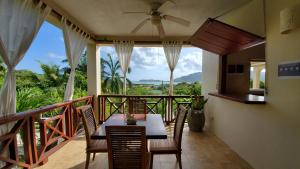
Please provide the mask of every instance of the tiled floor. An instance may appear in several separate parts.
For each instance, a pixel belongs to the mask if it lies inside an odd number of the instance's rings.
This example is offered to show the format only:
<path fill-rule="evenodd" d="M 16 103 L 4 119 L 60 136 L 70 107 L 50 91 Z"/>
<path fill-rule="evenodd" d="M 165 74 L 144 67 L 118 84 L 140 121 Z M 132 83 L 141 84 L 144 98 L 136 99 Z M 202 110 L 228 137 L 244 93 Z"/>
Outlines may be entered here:
<path fill-rule="evenodd" d="M 189 131 L 188 127 L 185 127 L 184 130 L 182 146 L 183 152 L 182 156 L 183 164 L 183 169 L 253 169 L 250 165 L 242 159 L 225 144 L 222 141 L 212 134 L 205 132 L 201 133 Z M 47 163 L 38 169 L 83 169 L 85 165 L 85 142 L 84 135 L 75 139 L 67 144 L 62 148 L 52 155 Z M 179 168 L 175 155 L 158 155 L 154 157 L 154 169 L 174 169 Z M 90 169 L 108 169 L 107 153 L 97 154 L 95 161 L 90 161 Z M 173 130 L 171 127 L 167 127 L 169 134 Z"/>

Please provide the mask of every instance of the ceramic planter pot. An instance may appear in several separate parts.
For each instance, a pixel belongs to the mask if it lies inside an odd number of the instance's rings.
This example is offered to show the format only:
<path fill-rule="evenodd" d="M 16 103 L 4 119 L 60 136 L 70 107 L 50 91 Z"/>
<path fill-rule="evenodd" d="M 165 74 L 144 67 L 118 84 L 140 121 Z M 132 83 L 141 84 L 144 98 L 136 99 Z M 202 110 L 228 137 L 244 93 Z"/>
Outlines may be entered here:
<path fill-rule="evenodd" d="M 201 110 L 196 110 L 190 109 L 190 110 L 187 116 L 188 125 L 191 131 L 202 131 L 205 123 L 205 115 L 203 109 Z"/>

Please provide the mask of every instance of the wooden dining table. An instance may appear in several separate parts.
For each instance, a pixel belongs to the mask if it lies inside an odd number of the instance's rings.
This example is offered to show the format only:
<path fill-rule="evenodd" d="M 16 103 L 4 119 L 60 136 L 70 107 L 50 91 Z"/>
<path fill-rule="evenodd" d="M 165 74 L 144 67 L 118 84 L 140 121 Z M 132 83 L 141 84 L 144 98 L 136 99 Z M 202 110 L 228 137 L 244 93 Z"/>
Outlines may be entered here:
<path fill-rule="evenodd" d="M 137 120 L 136 125 L 139 126 L 145 126 L 146 130 L 146 138 L 149 139 L 167 139 L 167 134 L 163 121 L 162 116 L 159 114 L 134 114 L 134 118 Z M 91 136 L 91 139 L 106 139 L 106 135 L 105 128 L 107 126 L 126 126 L 126 118 L 125 114 L 113 114 L 100 126 L 97 129 Z"/>

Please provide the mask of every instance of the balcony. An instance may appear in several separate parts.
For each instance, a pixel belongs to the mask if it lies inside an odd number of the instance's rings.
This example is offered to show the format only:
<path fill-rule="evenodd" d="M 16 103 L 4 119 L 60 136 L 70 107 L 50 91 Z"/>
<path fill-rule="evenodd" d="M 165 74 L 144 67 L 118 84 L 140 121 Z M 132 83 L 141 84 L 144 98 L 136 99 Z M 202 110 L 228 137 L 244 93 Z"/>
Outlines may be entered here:
<path fill-rule="evenodd" d="M 85 148 L 86 144 L 80 118 L 78 114 L 75 110 L 79 105 L 90 105 L 94 106 L 94 96 L 88 96 L 71 101 L 47 106 L 39 109 L 21 113 L 0 119 L 0 125 L 11 123 L 14 124 L 13 129 L 6 135 L 0 137 L 1 143 L 10 153 L 10 158 L 1 157 L 1 160 L 7 162 L 7 167 L 16 166 L 27 168 L 35 167 L 42 168 L 83 168 L 85 163 Z M 232 168 L 252 168 L 241 158 L 224 143 L 214 135 L 208 131 L 202 133 L 189 131 L 188 126 L 185 125 L 184 130 L 182 147 L 183 151 L 183 164 L 184 168 L 211 168 L 215 169 Z M 168 136 L 172 136 L 173 130 L 174 113 L 179 105 L 190 106 L 190 102 L 191 96 L 136 96 L 114 95 L 99 95 L 97 101 L 100 110 L 96 114 L 100 123 L 109 117 L 112 113 L 123 113 L 128 111 L 128 100 L 133 97 L 147 100 L 147 113 L 151 113 L 162 114 L 165 123 Z M 155 157 L 154 168 L 177 168 L 178 164 L 174 155 L 161 155 Z M 97 154 L 95 162 L 91 163 L 90 168 L 108 168 L 107 153 L 102 154 Z M 58 112 L 58 115 L 50 117 L 43 117 L 43 113 Z"/>
<path fill-rule="evenodd" d="M 131 0 L 127 2 L 118 0 L 85 2 L 80 0 L 27 0 L 31 5 L 20 5 L 23 0 L 0 0 L 0 7 L 0 53 L 1 57 L 0 68 L 1 83 L 0 98 L 0 168 L 84 168 L 85 158 L 85 141 L 80 117 L 75 108 L 82 105 L 91 105 L 95 110 L 95 115 L 99 125 L 115 113 L 125 113 L 129 111 L 128 99 L 134 97 L 146 100 L 147 113 L 161 114 L 170 137 L 172 133 L 176 112 L 180 104 L 190 109 L 190 96 L 172 96 L 171 84 L 169 95 L 145 96 L 126 96 L 126 70 L 122 71 L 125 84 L 124 95 L 101 95 L 101 68 L 99 47 L 111 45 L 119 45 L 125 41 L 130 46 L 163 46 L 167 49 L 171 42 L 180 46 L 188 46 L 192 44 L 208 51 L 203 50 L 203 56 L 201 61 L 203 77 L 202 94 L 210 99 L 204 111 L 207 115 L 205 132 L 199 133 L 191 132 L 185 124 L 183 135 L 183 168 L 202 169 L 271 169 L 300 168 L 299 98 L 300 94 L 299 67 L 299 42 L 300 36 L 297 12 L 300 6 L 296 0 L 264 0 L 216 0 L 208 2 L 193 0 L 186 1 L 174 0 L 153 0 L 147 1 Z M 66 87 L 64 99 L 67 101 L 28 111 L 16 113 L 16 89 L 15 70 L 24 56 L 43 22 L 47 21 L 65 31 L 65 37 L 57 37 L 65 42 L 68 55 L 70 70 L 68 84 L 59 82 L 58 85 Z M 72 100 L 74 81 L 73 77 L 77 61 L 72 61 L 80 52 L 76 52 L 79 47 L 86 46 L 87 56 L 85 73 L 87 78 L 86 91 L 89 96 Z M 250 62 L 265 62 L 266 77 L 263 91 L 250 91 Z M 175 156 L 159 155 L 154 158 L 154 169 L 179 168 Z M 90 163 L 90 168 L 108 168 L 107 154 L 98 154 L 95 161 Z M 253 36 L 244 36 L 242 32 L 260 37 L 266 45 L 258 51 L 252 49 Z M 210 18 L 219 21 L 236 30 L 222 29 L 207 21 L 202 30 L 198 28 Z M 69 29 L 78 35 L 84 36 L 85 45 L 75 45 L 80 39 L 67 37 Z M 42 40 L 49 46 L 56 43 L 47 38 Z M 168 63 L 171 80 L 174 65 Z M 256 78 L 254 86 L 258 87 L 260 78 Z M 130 60 L 130 54 L 123 62 Z M 40 46 L 39 51 L 46 53 Z M 173 58 L 166 56 L 169 61 Z M 252 95 L 265 95 L 253 97 Z M 28 81 L 33 81 L 26 76 Z"/>

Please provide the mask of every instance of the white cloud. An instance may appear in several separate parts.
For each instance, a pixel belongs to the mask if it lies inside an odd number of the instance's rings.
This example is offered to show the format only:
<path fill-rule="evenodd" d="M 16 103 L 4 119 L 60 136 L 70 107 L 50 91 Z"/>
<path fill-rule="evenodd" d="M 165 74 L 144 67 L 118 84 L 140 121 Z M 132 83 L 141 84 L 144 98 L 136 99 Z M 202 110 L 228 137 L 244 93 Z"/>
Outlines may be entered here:
<path fill-rule="evenodd" d="M 163 77 L 169 77 L 169 70 L 167 62 L 165 57 L 164 52 L 162 47 L 134 47 L 130 64 L 132 71 L 131 76 L 135 76 L 134 79 L 143 79 L 147 78 L 160 79 Z M 202 71 L 202 50 L 195 48 L 183 48 L 181 54 L 181 55 L 174 73 L 175 78 L 193 73 Z M 112 54 L 113 59 L 117 61 L 117 55 L 113 47 L 109 46 L 110 47 L 101 47 L 102 57 L 106 59 L 106 53 Z"/>
<path fill-rule="evenodd" d="M 158 48 L 151 47 L 153 48 L 147 47 L 149 48 L 143 47 L 135 47 L 133 51 L 131 62 L 131 66 L 140 69 L 145 69 L 149 70 L 157 68 L 161 65 L 164 64 L 166 64 L 166 62 L 163 50 L 160 46 L 160 48 L 156 47 Z"/>
<path fill-rule="evenodd" d="M 174 76 L 177 77 L 178 77 L 189 74 L 202 71 L 202 52 L 196 51 L 192 51 L 194 52 L 189 52 L 181 55 L 176 68 L 174 72 Z"/>
<path fill-rule="evenodd" d="M 66 56 L 56 54 L 56 53 L 51 52 L 47 54 L 47 57 L 51 59 L 58 59 L 63 60 L 61 59 L 66 59 Z"/>

